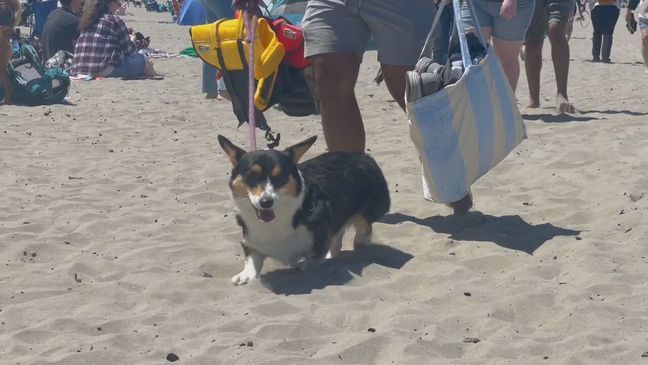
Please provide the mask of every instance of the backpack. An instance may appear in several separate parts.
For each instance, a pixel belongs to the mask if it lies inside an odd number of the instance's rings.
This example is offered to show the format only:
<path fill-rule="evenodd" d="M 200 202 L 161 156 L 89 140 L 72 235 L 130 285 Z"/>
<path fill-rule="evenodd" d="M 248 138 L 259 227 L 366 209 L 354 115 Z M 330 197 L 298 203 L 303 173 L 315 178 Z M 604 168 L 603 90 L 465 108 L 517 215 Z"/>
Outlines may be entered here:
<path fill-rule="evenodd" d="M 69 92 L 70 84 L 69 74 L 64 70 L 60 68 L 45 69 L 40 60 L 35 50 L 31 45 L 23 44 L 17 57 L 11 60 L 9 64 L 8 70 L 13 82 L 13 102 L 18 105 L 26 105 L 30 106 L 55 104 L 63 102 Z"/>

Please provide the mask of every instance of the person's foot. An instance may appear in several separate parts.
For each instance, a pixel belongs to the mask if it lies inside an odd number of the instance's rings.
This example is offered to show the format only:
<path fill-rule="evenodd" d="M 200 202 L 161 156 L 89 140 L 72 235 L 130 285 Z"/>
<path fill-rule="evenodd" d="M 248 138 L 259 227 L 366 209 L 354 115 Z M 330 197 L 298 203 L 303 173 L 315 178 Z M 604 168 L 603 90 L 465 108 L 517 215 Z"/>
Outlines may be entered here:
<path fill-rule="evenodd" d="M 453 210 L 453 214 L 459 216 L 466 215 L 473 205 L 472 194 L 470 192 L 460 200 L 448 204 Z"/>
<path fill-rule="evenodd" d="M 609 58 L 605 58 L 607 59 L 603 59 L 602 62 L 605 63 L 609 63 L 607 64 L 611 63 L 611 59 Z"/>
<path fill-rule="evenodd" d="M 592 62 L 601 62 L 601 59 L 598 57 L 594 57 L 592 60 Z"/>
<path fill-rule="evenodd" d="M 535 109 L 540 107 L 540 103 L 537 101 L 531 101 L 526 107 L 528 108 Z"/>
<path fill-rule="evenodd" d="M 223 90 L 218 92 L 218 96 L 222 99 L 229 101 L 231 101 L 231 97 L 228 91 L 227 90 Z"/>
<path fill-rule="evenodd" d="M 213 100 L 222 101 L 224 100 L 231 101 L 231 97 L 227 91 L 219 91 L 217 92 L 210 92 L 206 93 L 206 99 L 209 100 Z"/>
<path fill-rule="evenodd" d="M 575 109 L 574 106 L 567 98 L 560 94 L 557 94 L 556 98 L 556 102 L 557 108 L 560 113 L 574 113 Z"/>

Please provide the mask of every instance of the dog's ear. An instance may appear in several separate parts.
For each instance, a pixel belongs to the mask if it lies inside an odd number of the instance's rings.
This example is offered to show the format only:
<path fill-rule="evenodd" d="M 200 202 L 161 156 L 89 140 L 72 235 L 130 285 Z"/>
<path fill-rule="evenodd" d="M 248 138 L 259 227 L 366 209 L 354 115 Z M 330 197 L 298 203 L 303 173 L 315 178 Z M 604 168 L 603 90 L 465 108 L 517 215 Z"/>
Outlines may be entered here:
<path fill-rule="evenodd" d="M 230 140 L 221 135 L 218 135 L 218 142 L 229 158 L 233 166 L 236 167 L 241 156 L 245 154 L 245 150 L 242 149 L 233 144 Z"/>
<path fill-rule="evenodd" d="M 301 142 L 287 148 L 284 152 L 288 154 L 292 159 L 295 164 L 297 164 L 301 158 L 311 146 L 316 142 L 317 136 L 313 136 Z"/>

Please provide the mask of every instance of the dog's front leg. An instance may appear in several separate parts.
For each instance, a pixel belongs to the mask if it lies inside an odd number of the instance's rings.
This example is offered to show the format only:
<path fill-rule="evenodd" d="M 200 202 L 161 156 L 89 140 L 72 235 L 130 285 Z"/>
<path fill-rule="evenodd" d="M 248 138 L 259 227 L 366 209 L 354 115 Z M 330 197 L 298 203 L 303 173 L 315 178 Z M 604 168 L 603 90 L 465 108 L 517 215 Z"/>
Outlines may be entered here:
<path fill-rule="evenodd" d="M 248 283 L 259 278 L 260 273 L 263 266 L 264 259 L 265 257 L 259 253 L 253 250 L 250 250 L 244 247 L 245 252 L 246 256 L 244 267 L 240 273 L 236 275 L 231 278 L 231 282 L 235 285 L 243 285 Z"/>

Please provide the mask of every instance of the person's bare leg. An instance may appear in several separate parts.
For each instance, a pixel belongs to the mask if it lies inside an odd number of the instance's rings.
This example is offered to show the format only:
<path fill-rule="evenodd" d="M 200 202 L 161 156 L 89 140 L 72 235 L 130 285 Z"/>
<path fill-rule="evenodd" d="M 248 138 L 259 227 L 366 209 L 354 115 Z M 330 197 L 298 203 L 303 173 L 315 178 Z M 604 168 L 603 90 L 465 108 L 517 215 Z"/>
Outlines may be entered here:
<path fill-rule="evenodd" d="M 510 83 L 512 89 L 515 93 L 519 78 L 520 68 L 518 56 L 522 42 L 520 41 L 506 41 L 493 37 L 492 41 L 494 50 L 500 61 L 507 77 Z"/>
<path fill-rule="evenodd" d="M 401 66 L 381 64 L 381 67 L 384 79 L 389 92 L 403 110 L 405 110 L 405 100 L 404 100 L 406 85 L 406 72 L 414 69 L 414 65 L 410 66 Z"/>
<path fill-rule="evenodd" d="M 641 33 L 642 47 L 642 54 L 645 65 L 648 67 L 648 31 L 642 31 Z"/>
<path fill-rule="evenodd" d="M 357 54 L 349 53 L 338 54 L 333 52 L 312 57 L 318 94 L 320 102 L 320 111 L 325 139 L 329 151 L 365 152 L 365 132 L 354 90 L 359 72 L 360 58 Z"/>
<path fill-rule="evenodd" d="M 568 42 L 570 41 L 573 31 L 573 26 L 575 18 L 576 15 L 574 15 L 570 17 L 567 23 L 565 31 L 566 38 Z"/>
<path fill-rule="evenodd" d="M 530 108 L 540 108 L 540 77 L 542 65 L 542 49 L 544 40 L 530 40 L 525 43 L 525 67 L 530 97 L 530 102 L 528 106 Z"/>
<path fill-rule="evenodd" d="M 486 42 L 490 42 L 491 41 L 492 33 L 492 27 L 481 27 L 481 31 L 484 38 Z"/>
<path fill-rule="evenodd" d="M 551 45 L 552 58 L 554 69 L 557 89 L 556 100 L 556 104 L 559 112 L 564 113 L 574 113 L 574 108 L 573 104 L 569 102 L 567 91 L 570 51 L 568 42 L 565 33 L 565 25 L 558 22 L 550 22 L 548 32 Z"/>
<path fill-rule="evenodd" d="M 492 42 L 493 47 L 496 54 L 502 65 L 504 71 L 510 83 L 512 89 L 515 93 L 519 78 L 520 68 L 518 57 L 521 51 L 522 41 L 515 41 L 515 42 L 503 40 L 492 36 L 492 27 L 482 27 L 481 31 L 484 37 L 487 42 Z"/>

